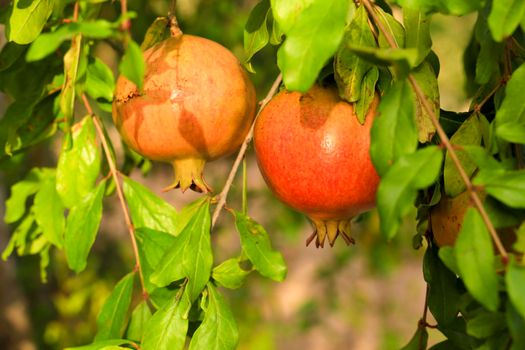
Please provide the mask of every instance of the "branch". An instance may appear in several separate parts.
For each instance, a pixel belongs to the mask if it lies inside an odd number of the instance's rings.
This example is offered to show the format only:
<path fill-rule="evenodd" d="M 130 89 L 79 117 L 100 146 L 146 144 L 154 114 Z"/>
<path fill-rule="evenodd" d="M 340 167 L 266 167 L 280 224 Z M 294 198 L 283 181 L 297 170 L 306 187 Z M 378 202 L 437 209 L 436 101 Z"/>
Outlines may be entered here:
<path fill-rule="evenodd" d="M 222 190 L 218 196 L 219 200 L 217 205 L 213 213 L 212 220 L 212 228 L 214 227 L 221 211 L 224 206 L 226 202 L 226 199 L 234 179 L 238 169 L 245 154 L 248 146 L 253 136 L 255 122 L 262 110 L 275 94 L 278 89 L 282 79 L 282 75 L 280 73 L 273 83 L 273 84 L 265 98 L 259 103 L 259 109 L 256 115 L 248 133 L 243 142 L 233 165 L 231 169 L 226 182 Z"/>
<path fill-rule="evenodd" d="M 143 273 L 140 260 L 137 243 L 135 237 L 135 231 L 123 193 L 118 171 L 113 160 L 105 135 L 98 119 L 95 115 L 85 94 L 81 96 L 86 109 L 91 116 L 104 151 L 110 170 L 111 175 L 114 179 L 117 195 L 123 212 L 126 225 L 127 226 L 132 246 L 135 259 L 135 270 L 138 271 L 142 291 L 142 295 L 145 300 L 149 297 L 145 286 Z"/>
<path fill-rule="evenodd" d="M 505 248 L 504 248 L 498 235 L 469 177 L 465 171 L 450 141 L 438 120 L 438 118 L 434 112 L 432 107 L 418 83 L 412 74 L 408 74 L 408 79 L 413 89 L 436 129 L 437 133 L 451 158 L 463 181 L 472 200 L 475 207 L 479 212 L 491 236 L 502 259 L 503 264 L 508 264 L 508 254 Z M 362 0 L 363 4 L 379 29 L 383 34 L 389 45 L 393 48 L 397 48 L 397 44 L 378 18 L 372 5 L 369 0 Z"/>

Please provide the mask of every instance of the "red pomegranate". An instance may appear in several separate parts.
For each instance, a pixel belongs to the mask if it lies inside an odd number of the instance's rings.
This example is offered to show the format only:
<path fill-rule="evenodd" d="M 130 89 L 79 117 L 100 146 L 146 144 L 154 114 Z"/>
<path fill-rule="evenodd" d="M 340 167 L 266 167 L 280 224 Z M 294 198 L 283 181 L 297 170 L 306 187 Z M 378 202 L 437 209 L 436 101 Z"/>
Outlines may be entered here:
<path fill-rule="evenodd" d="M 380 182 L 369 156 L 370 130 L 378 102 L 376 98 L 368 113 L 364 125 L 360 124 L 354 112 L 353 106 L 339 98 L 336 87 L 321 87 L 316 85 L 305 94 L 283 91 L 274 97 L 263 110 L 256 122 L 254 133 L 254 144 L 259 167 L 267 183 L 279 199 L 301 212 L 307 214 L 313 223 L 315 231 L 307 240 L 307 245 L 316 237 L 316 247 L 323 247 L 327 236 L 331 247 L 340 234 L 348 245 L 355 242 L 350 236 L 350 224 L 352 217 L 374 207 L 376 190 Z"/>
<path fill-rule="evenodd" d="M 175 181 L 165 189 L 180 188 L 184 191 L 188 188 L 201 192 L 210 191 L 202 176 L 205 162 L 227 155 L 238 149 L 248 131 L 255 115 L 256 99 L 254 88 L 237 58 L 229 51 L 217 43 L 201 37 L 184 35 L 179 31 L 176 35 L 155 45 L 144 52 L 146 67 L 143 90 L 139 91 L 136 85 L 122 76 L 118 79 L 113 106 L 113 119 L 124 141 L 133 149 L 149 159 L 172 163 L 175 173 Z"/>

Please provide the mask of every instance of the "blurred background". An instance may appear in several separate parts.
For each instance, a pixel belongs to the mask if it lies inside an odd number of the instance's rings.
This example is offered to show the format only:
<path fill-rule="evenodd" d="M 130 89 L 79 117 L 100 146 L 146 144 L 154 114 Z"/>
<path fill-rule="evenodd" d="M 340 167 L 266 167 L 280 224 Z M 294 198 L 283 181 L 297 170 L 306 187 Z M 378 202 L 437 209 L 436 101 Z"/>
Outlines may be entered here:
<path fill-rule="evenodd" d="M 414 211 L 394 240 L 387 242 L 379 235 L 377 214 L 373 211 L 358 218 L 352 228 L 357 245 L 348 247 L 338 241 L 334 248 L 317 249 L 313 246 L 305 247 L 305 241 L 312 229 L 306 218 L 282 205 L 271 195 L 258 171 L 252 149 L 248 154 L 249 214 L 267 229 L 275 247 L 283 253 L 288 266 L 288 276 L 284 282 L 276 283 L 252 274 L 241 289 L 226 292 L 240 329 L 240 349 L 258 350 L 331 349 L 380 350 L 400 349 L 410 339 L 423 312 L 425 289 L 421 266 L 424 251 L 412 249 L 412 238 L 415 234 Z M 7 262 L 0 262 L 0 349 L 57 349 L 89 343 L 96 331 L 95 321 L 99 309 L 117 281 L 133 268 L 133 257 L 120 209 L 113 197 L 106 199 L 102 226 L 85 271 L 77 275 L 68 270 L 63 252 L 52 252 L 47 284 L 41 281 L 38 257 L 10 257 Z M 252 7 L 257 3 L 253 0 L 218 1 L 208 0 L 177 0 L 177 16 L 184 32 L 207 37 L 231 49 L 239 58 L 243 59 L 243 28 Z M 432 23 L 433 48 L 440 60 L 441 68 L 439 79 L 442 109 L 464 111 L 469 104 L 464 93 L 463 53 L 472 32 L 475 16 L 458 18 L 435 16 Z M 37 166 L 55 166 L 61 141 L 58 137 L 26 154 L 0 163 L 0 217 L 4 215 L 10 185 L 24 176 L 30 168 Z M 146 178 L 138 170 L 131 175 L 179 209 L 198 197 L 190 193 L 160 192 L 171 180 L 171 167 L 155 163 Z M 218 226 L 212 233 L 216 264 L 238 254 L 240 246 L 231 215 L 223 210 Z M 157 16 L 166 16 L 170 3 L 164 0 L 143 1 L 131 0 L 128 7 L 140 15 L 133 20 L 132 29 L 134 39 L 140 43 L 147 28 Z M 267 47 L 254 58 L 255 74 L 250 74 L 261 99 L 277 75 L 275 48 Z M 222 188 L 234 158 L 208 164 L 205 176 L 217 193 Z M 117 72 L 118 54 L 106 43 L 102 42 L 93 48 L 98 56 Z M 227 201 L 230 207 L 240 208 L 240 174 Z M 102 8 L 101 16 L 112 20 L 118 16 L 118 3 L 109 3 Z M 115 145 L 119 145 L 118 135 L 112 127 L 110 115 L 101 111 L 95 111 L 103 117 Z M 0 250 L 4 249 L 10 236 L 11 228 L 0 222 Z M 9 102 L 6 96 L 0 94 L 0 119 Z M 430 343 L 441 340 L 439 332 L 430 330 Z M 5 44 L 4 28 L 0 25 L 0 47 Z M 80 117 L 84 112 L 79 105 L 77 111 Z"/>

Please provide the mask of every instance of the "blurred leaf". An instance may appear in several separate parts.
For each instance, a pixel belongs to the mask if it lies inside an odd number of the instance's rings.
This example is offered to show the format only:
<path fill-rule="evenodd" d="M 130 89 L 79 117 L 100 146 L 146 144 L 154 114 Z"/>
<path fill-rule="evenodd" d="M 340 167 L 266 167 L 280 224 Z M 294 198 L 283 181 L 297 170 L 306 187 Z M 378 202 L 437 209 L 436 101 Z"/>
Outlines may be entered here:
<path fill-rule="evenodd" d="M 209 210 L 210 203 L 208 197 L 198 201 L 199 204 L 198 211 L 192 216 L 187 225 L 175 239 L 174 243 L 168 249 L 162 258 L 151 278 L 152 282 L 160 287 L 166 286 L 175 281 L 184 278 L 188 278 L 188 284 L 185 289 L 192 303 L 195 300 L 206 285 L 210 277 L 213 260 L 210 238 L 210 234 L 211 220 Z"/>
<path fill-rule="evenodd" d="M 477 348 L 478 341 L 466 333 L 466 322 L 464 317 L 458 316 L 453 322 L 446 325 L 438 325 L 439 331 L 443 333 L 448 339 L 452 344 L 462 349 L 473 349 Z"/>
<path fill-rule="evenodd" d="M 239 334 L 234 317 L 229 307 L 222 296 L 210 282 L 207 286 L 208 296 L 207 298 L 208 302 L 205 312 L 204 320 L 194 334 L 190 343 L 189 350 L 198 350 L 202 349 L 211 350 L 233 350 L 237 348 Z"/>
<path fill-rule="evenodd" d="M 497 0 L 492 3 L 491 11 L 488 17 L 488 26 L 490 29 L 495 40 L 500 41 L 511 35 L 516 30 L 525 14 L 525 2 L 522 0 Z"/>
<path fill-rule="evenodd" d="M 448 269 L 457 274 L 459 274 L 459 270 L 457 266 L 457 263 L 455 258 L 454 251 L 453 247 L 445 246 L 440 248 L 438 253 L 439 257 Z"/>
<path fill-rule="evenodd" d="M 271 19 L 271 27 L 270 38 L 269 40 L 271 45 L 278 45 L 282 43 L 284 34 L 280 27 L 278 23 L 273 17 L 273 15 L 271 11 L 270 10 L 269 16 Z"/>
<path fill-rule="evenodd" d="M 19 220 L 23 216 L 26 211 L 26 202 L 28 198 L 39 190 L 42 176 L 50 170 L 39 168 L 33 168 L 26 176 L 23 180 L 19 181 L 12 186 L 10 197 L 6 200 L 5 205 L 6 206 L 4 220 L 7 223 L 13 223 Z"/>
<path fill-rule="evenodd" d="M 133 289 L 135 272 L 129 273 L 120 280 L 104 303 L 96 320 L 97 326 L 97 333 L 95 337 L 95 341 L 108 340 L 121 337 L 126 325 L 127 313 L 130 306 Z"/>
<path fill-rule="evenodd" d="M 12 11 L 7 24 L 6 25 L 6 36 L 9 41 L 13 41 L 19 44 L 27 44 L 35 40 L 42 30 L 52 12 L 54 0 L 35 0 L 31 1 L 13 0 Z"/>
<path fill-rule="evenodd" d="M 490 311 L 496 311 L 499 305 L 498 282 L 494 265 L 495 261 L 494 250 L 490 235 L 480 215 L 476 209 L 471 207 L 467 209 L 462 226 L 455 244 L 454 251 L 460 275 L 472 296 Z"/>
<path fill-rule="evenodd" d="M 361 46 L 370 46 L 375 47 L 376 45 L 374 37 L 368 25 L 368 18 L 366 10 L 364 6 L 360 6 L 357 10 L 351 22 L 345 30 L 341 45 L 334 58 L 334 65 L 335 77 L 339 90 L 340 96 L 344 99 L 350 102 L 360 101 L 363 88 L 364 78 L 369 71 L 374 67 L 376 71 L 376 75 L 378 75 L 377 69 L 354 53 L 348 48 L 347 44 L 353 44 Z M 359 122 L 364 123 L 364 115 L 360 115 Z M 375 81 L 372 90 L 374 92 Z"/>
<path fill-rule="evenodd" d="M 283 281 L 287 272 L 287 267 L 281 253 L 273 249 L 268 235 L 264 228 L 249 217 L 239 212 L 235 212 L 236 227 L 240 235 L 241 243 L 243 249 L 256 270 L 262 275 L 276 281 Z"/>
<path fill-rule="evenodd" d="M 376 65 L 385 66 L 392 66 L 392 71 L 398 79 L 404 78 L 408 73 L 410 69 L 416 67 L 417 56 L 418 52 L 415 48 L 379 48 L 358 46 L 350 43 L 347 47 L 362 58 Z"/>
<path fill-rule="evenodd" d="M 124 55 L 121 60 L 119 66 L 119 71 L 122 75 L 128 79 L 136 85 L 139 91 L 141 91 L 143 86 L 144 77 L 145 71 L 145 63 L 143 55 L 141 50 L 138 44 L 134 40 L 129 40 L 127 48 Z"/>
<path fill-rule="evenodd" d="M 449 323 L 454 320 L 459 311 L 458 306 L 458 301 L 461 294 L 457 287 L 457 276 L 452 272 L 442 263 L 437 254 L 437 251 L 429 247 L 425 252 L 424 263 L 425 280 L 428 284 L 429 288 L 428 301 L 428 307 L 432 314 L 439 324 L 444 325 Z"/>
<path fill-rule="evenodd" d="M 253 73 L 255 72 L 250 62 L 252 57 L 259 51 L 267 45 L 269 40 L 269 34 L 267 25 L 268 15 L 270 12 L 270 4 L 269 0 L 262 0 L 253 8 L 248 19 L 244 29 L 244 45 L 245 57 L 244 64 L 249 71 Z"/>
<path fill-rule="evenodd" d="M 512 208 L 525 208 L 525 170 L 508 171 L 494 170 L 481 170 L 474 179 L 473 183 L 476 185 L 483 185 L 487 193 Z"/>
<path fill-rule="evenodd" d="M 419 67 L 412 71 L 412 76 L 418 83 L 424 95 L 431 106 L 436 117 L 439 118 L 440 107 L 440 98 L 437 77 L 431 65 L 428 61 L 424 61 Z M 436 131 L 436 129 L 429 114 L 423 106 L 419 98 L 415 98 L 416 112 L 416 118 L 418 129 L 418 140 L 422 143 L 430 142 Z"/>
<path fill-rule="evenodd" d="M 422 12 L 409 7 L 403 7 L 403 21 L 406 31 L 406 48 L 416 48 L 418 52 L 416 63 L 416 65 L 420 65 L 425 59 L 430 52 L 432 44 L 430 33 L 430 27 L 431 17 Z"/>
<path fill-rule="evenodd" d="M 56 190 L 66 207 L 70 208 L 76 205 L 86 196 L 92 192 L 99 174 L 101 165 L 101 156 L 100 147 L 98 143 L 95 127 L 91 116 L 86 116 L 72 127 L 72 144 L 69 148 L 67 142 L 64 143 L 57 165 L 56 184 Z"/>
<path fill-rule="evenodd" d="M 499 162 L 487 152 L 487 150 L 481 146 L 477 145 L 462 145 L 462 153 L 466 153 L 471 160 L 475 163 L 475 165 L 481 169 L 504 170 L 505 168 L 503 164 Z"/>
<path fill-rule="evenodd" d="M 525 319 L 516 309 L 509 301 L 506 308 L 506 322 L 511 334 L 512 338 L 512 344 L 509 350 L 519 350 L 525 348 Z"/>
<path fill-rule="evenodd" d="M 2 253 L 2 259 L 5 261 L 11 255 L 16 247 L 18 255 L 24 255 L 27 249 L 28 243 L 28 237 L 37 236 L 39 228 L 35 224 L 34 226 L 35 220 L 33 214 L 29 212 L 21 221 L 12 234 L 11 238 L 6 247 Z"/>
<path fill-rule="evenodd" d="M 480 85 L 487 84 L 493 76 L 499 74 L 499 62 L 503 52 L 504 46 L 501 44 L 494 41 L 488 28 L 486 22 L 486 11 L 480 11 L 474 30 L 475 38 L 479 45 L 479 52 L 477 56 L 475 72 L 475 82 Z"/>
<path fill-rule="evenodd" d="M 238 258 L 232 258 L 225 261 L 219 265 L 214 268 L 212 272 L 212 278 L 216 281 L 221 285 L 227 288 L 232 289 L 236 289 L 242 286 L 246 278 L 250 273 L 252 271 L 247 271 L 241 268 Z"/>
<path fill-rule="evenodd" d="M 3 47 L 0 52 L 0 72 L 9 69 L 22 55 L 27 48 L 27 45 L 20 45 L 14 42 L 7 42 Z"/>
<path fill-rule="evenodd" d="M 463 123 L 450 139 L 450 144 L 462 146 L 468 145 L 479 146 L 481 143 L 481 133 L 478 115 L 474 113 Z M 454 197 L 466 190 L 466 187 L 448 151 L 446 153 L 444 169 L 443 173 L 445 193 L 450 197 Z M 476 165 L 471 159 L 469 154 L 460 149 L 456 148 L 455 149 L 456 154 L 466 174 L 470 178 L 476 169 Z"/>
<path fill-rule="evenodd" d="M 484 339 L 496 334 L 506 328 L 505 320 L 505 314 L 497 312 L 499 313 L 482 312 L 471 319 L 467 321 L 467 333 L 479 339 Z"/>
<path fill-rule="evenodd" d="M 379 71 L 377 67 L 372 67 L 366 74 L 362 83 L 361 88 L 360 99 L 354 104 L 355 112 L 359 121 L 363 123 L 368 112 L 373 102 L 376 95 L 376 91 L 375 87 L 379 77 Z"/>
<path fill-rule="evenodd" d="M 157 17 L 154 21 L 148 28 L 144 37 L 144 39 L 139 48 L 143 51 L 145 51 L 156 44 L 166 39 L 170 36 L 169 23 L 169 19 L 166 17 Z"/>
<path fill-rule="evenodd" d="M 80 65 L 82 50 L 82 34 L 76 34 L 71 41 L 71 46 L 64 56 L 63 60 L 64 62 L 64 72 L 65 80 L 60 97 L 60 109 L 64 116 L 67 126 L 71 125 L 74 119 L 74 111 L 76 92 L 76 84 Z M 70 130 L 66 127 L 66 132 Z"/>
<path fill-rule="evenodd" d="M 113 92 L 115 89 L 115 83 L 113 74 L 110 68 L 98 58 L 90 59 L 87 69 L 85 88 L 86 93 L 92 98 L 98 102 L 102 99 L 109 103 L 113 101 Z M 111 112 L 111 105 L 108 110 L 107 107 L 104 111 Z"/>
<path fill-rule="evenodd" d="M 137 305 L 132 313 L 128 328 L 126 332 L 126 338 L 136 341 L 141 343 L 143 339 L 143 335 L 146 330 L 147 323 L 152 315 L 151 311 L 146 300 L 143 300 Z"/>
<path fill-rule="evenodd" d="M 394 0 L 393 2 L 404 8 L 413 8 L 428 13 L 437 12 L 459 16 L 478 10 L 483 6 L 485 0 L 442 0 L 438 1 L 432 0 Z"/>
<path fill-rule="evenodd" d="M 427 187 L 436 181 L 440 171 L 443 154 L 440 148 L 436 146 L 429 146 L 413 153 L 405 155 L 398 159 L 383 178 L 379 186 L 377 194 L 377 205 L 380 218 L 380 223 L 381 231 L 386 239 L 392 239 L 398 231 L 402 218 L 406 215 L 414 204 L 417 196 L 417 191 Z"/>
<path fill-rule="evenodd" d="M 131 345 L 132 343 L 131 341 L 124 339 L 112 339 L 110 340 L 96 341 L 91 344 L 77 347 L 71 347 L 64 349 L 67 350 L 98 350 L 106 348 L 106 347 L 122 345 Z"/>
<path fill-rule="evenodd" d="M 525 252 L 525 222 L 522 222 L 522 223 L 516 232 L 517 239 L 513 246 L 513 249 L 520 252 Z"/>
<path fill-rule="evenodd" d="M 147 323 L 141 347 L 142 350 L 181 350 L 184 348 L 188 326 L 188 315 L 191 305 L 189 294 L 186 289 L 181 289 L 177 297 L 165 305 L 152 316 Z"/>
<path fill-rule="evenodd" d="M 47 177 L 42 180 L 40 187 L 34 198 L 33 212 L 35 216 L 35 220 L 42 229 L 43 233 L 47 240 L 59 248 L 62 248 L 64 238 L 63 237 L 65 226 L 65 218 L 64 213 L 65 209 L 59 196 L 56 190 L 56 178 L 53 173 L 53 176 Z"/>
<path fill-rule="evenodd" d="M 376 169 L 381 176 L 384 176 L 390 168 L 401 156 L 414 152 L 417 147 L 417 132 L 414 114 L 413 94 L 409 84 L 405 81 L 401 81 L 395 83 L 384 95 L 381 100 L 378 107 L 378 114 L 375 119 L 371 131 L 371 141 L 370 152 L 372 160 Z"/>
<path fill-rule="evenodd" d="M 287 38 L 279 49 L 277 55 L 277 63 L 283 75 L 283 80 L 288 90 L 305 92 L 313 85 L 319 73 L 326 62 L 336 51 L 342 39 L 348 10 L 349 2 L 345 0 L 272 0 L 272 7 L 274 18 L 282 29 Z"/>
<path fill-rule="evenodd" d="M 463 350 L 463 348 L 457 346 L 452 342 L 450 340 L 446 340 L 436 344 L 430 348 L 428 349 L 431 350 Z"/>
<path fill-rule="evenodd" d="M 525 106 L 523 103 L 523 92 L 525 88 L 525 64 L 522 64 L 519 68 L 514 71 L 505 88 L 505 97 L 496 113 L 496 134 L 500 137 L 509 142 L 525 144 Z"/>
<path fill-rule="evenodd" d="M 525 267 L 517 264 L 516 259 L 512 256 L 508 265 L 507 270 L 505 276 L 505 282 L 507 287 L 507 291 L 510 299 L 512 303 L 515 308 L 519 313 L 524 320 L 525 318 L 525 301 L 524 297 L 525 293 Z"/>
<path fill-rule="evenodd" d="M 97 234 L 102 214 L 102 201 L 104 196 L 106 180 L 98 184 L 96 188 L 90 193 L 85 196 L 82 200 L 71 208 L 68 215 L 64 241 L 66 257 L 68 265 L 71 269 L 78 273 L 85 269 L 88 256 Z"/>
<path fill-rule="evenodd" d="M 176 235 L 181 231 L 182 227 L 179 226 L 179 215 L 173 206 L 160 198 L 144 186 L 133 180 L 127 177 L 123 177 L 123 189 L 133 223 L 136 228 L 141 228 L 143 227 Z"/>
<path fill-rule="evenodd" d="M 401 348 L 401 350 L 424 350 L 427 348 L 428 338 L 428 333 L 425 327 L 419 327 L 418 325 L 418 328 L 408 344 Z"/>
<path fill-rule="evenodd" d="M 375 7 L 376 14 L 383 27 L 394 41 L 396 45 L 395 46 L 399 48 L 405 48 L 405 29 L 402 24 L 397 21 L 392 15 L 386 12 L 376 5 Z M 378 41 L 379 47 L 384 48 L 389 48 L 390 46 L 385 36 L 381 30 L 378 33 Z M 360 6 L 363 8 L 365 6 Z"/>

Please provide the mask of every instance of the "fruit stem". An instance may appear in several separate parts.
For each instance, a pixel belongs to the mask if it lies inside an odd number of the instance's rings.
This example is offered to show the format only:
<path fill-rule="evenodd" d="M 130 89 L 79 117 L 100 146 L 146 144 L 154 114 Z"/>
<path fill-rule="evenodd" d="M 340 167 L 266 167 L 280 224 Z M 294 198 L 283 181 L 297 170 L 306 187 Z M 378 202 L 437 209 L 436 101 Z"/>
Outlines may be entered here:
<path fill-rule="evenodd" d="M 163 189 L 163 191 L 168 191 L 172 189 L 179 188 L 184 192 L 189 188 L 197 192 L 207 193 L 212 191 L 203 178 L 203 170 L 206 162 L 204 159 L 192 158 L 185 159 L 177 159 L 172 162 L 172 164 L 174 171 L 174 182 L 169 186 Z"/>
<path fill-rule="evenodd" d="M 468 192 L 483 220 L 501 256 L 502 262 L 506 266 L 508 262 L 508 254 L 501 241 L 476 191 L 476 190 L 465 171 L 450 141 L 442 127 L 433 109 L 417 81 L 412 74 L 408 74 L 408 79 L 417 97 L 421 102 L 424 109 L 427 113 L 436 129 L 438 135 L 446 149 L 466 186 Z M 374 22 L 382 33 L 389 44 L 393 48 L 397 48 L 397 44 L 378 18 L 372 5 L 369 0 L 362 0 L 362 4 L 364 5 Z"/>
<path fill-rule="evenodd" d="M 170 9 L 168 13 L 169 24 L 170 28 L 170 33 L 172 37 L 176 38 L 181 37 L 183 33 L 180 28 L 175 14 L 176 14 L 176 0 L 172 0 L 170 5 Z"/>
<path fill-rule="evenodd" d="M 218 196 L 219 200 L 213 213 L 211 229 L 215 226 L 219 215 L 226 202 L 227 195 L 231 187 L 237 171 L 246 152 L 249 143 L 253 137 L 254 127 L 257 118 L 263 109 L 277 91 L 282 80 L 282 74 L 279 74 L 273 83 L 273 84 L 265 98 L 259 102 L 259 109 L 256 115 L 248 133 L 243 142 L 236 158 L 228 176 L 228 178 L 222 190 Z"/>

